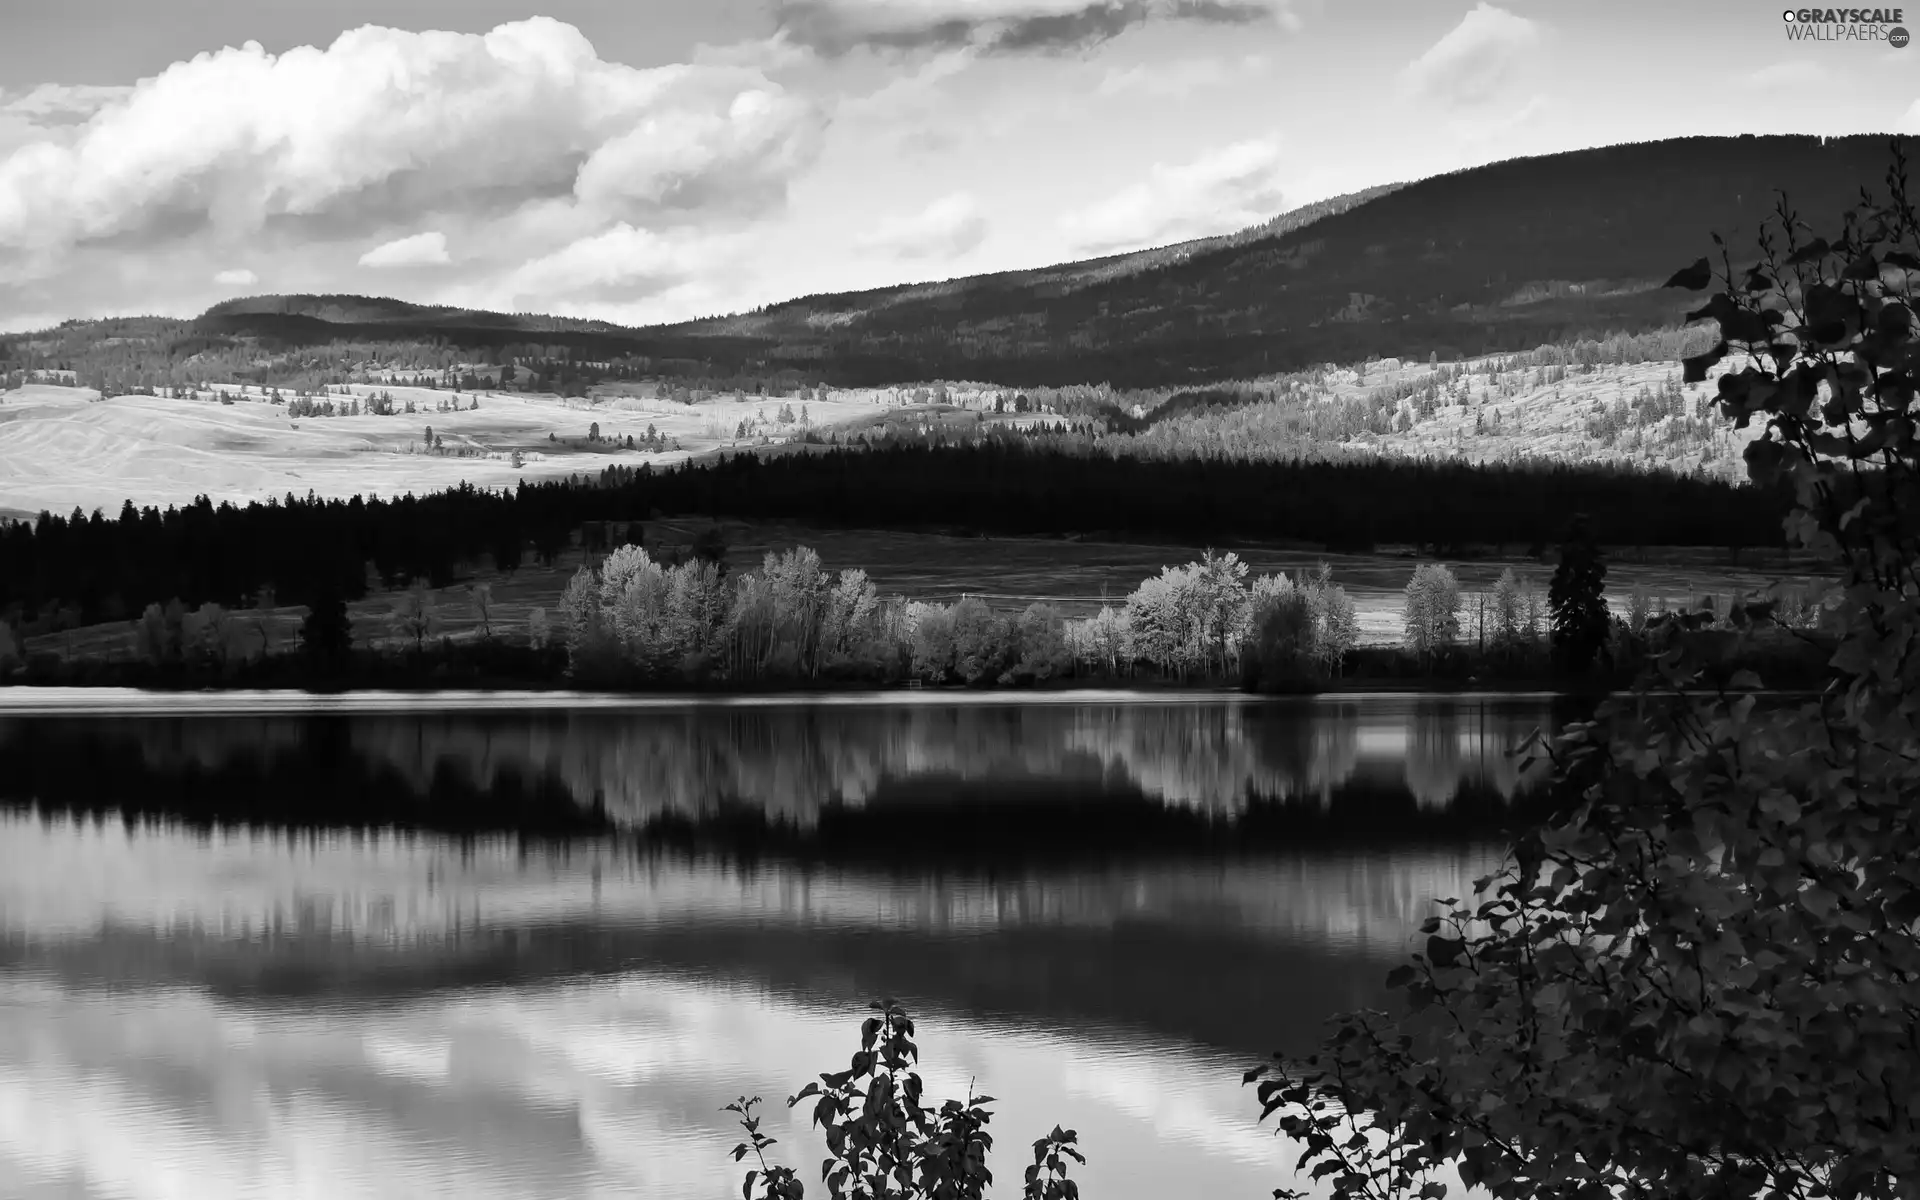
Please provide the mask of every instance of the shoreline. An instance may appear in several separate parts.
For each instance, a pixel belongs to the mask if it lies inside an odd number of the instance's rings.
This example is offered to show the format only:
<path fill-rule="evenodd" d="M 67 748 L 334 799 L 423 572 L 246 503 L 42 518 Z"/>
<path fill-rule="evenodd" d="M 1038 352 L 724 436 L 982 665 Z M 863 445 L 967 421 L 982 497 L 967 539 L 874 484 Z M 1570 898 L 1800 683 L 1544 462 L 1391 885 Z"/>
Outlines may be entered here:
<path fill-rule="evenodd" d="M 1088 704 L 1190 704 L 1302 702 L 1331 702 L 1361 698 L 1378 701 L 1449 697 L 1502 701 L 1543 701 L 1630 696 L 1632 691 L 1612 688 L 1529 689 L 1509 686 L 1387 686 L 1381 685 L 1289 693 L 1253 693 L 1234 688 L 1148 688 L 1092 687 L 1036 689 L 901 688 L 740 692 L 623 692 L 450 689 L 438 690 L 358 689 L 328 692 L 293 689 L 234 689 L 164 690 L 123 687 L 49 687 L 20 685 L 0 687 L 0 717 L 184 715 L 234 716 L 327 713 L 666 710 L 705 708 L 991 706 L 1034 706 Z M 1752 694 L 1764 696 L 1810 696 L 1818 693 L 1786 689 L 1767 689 Z"/>

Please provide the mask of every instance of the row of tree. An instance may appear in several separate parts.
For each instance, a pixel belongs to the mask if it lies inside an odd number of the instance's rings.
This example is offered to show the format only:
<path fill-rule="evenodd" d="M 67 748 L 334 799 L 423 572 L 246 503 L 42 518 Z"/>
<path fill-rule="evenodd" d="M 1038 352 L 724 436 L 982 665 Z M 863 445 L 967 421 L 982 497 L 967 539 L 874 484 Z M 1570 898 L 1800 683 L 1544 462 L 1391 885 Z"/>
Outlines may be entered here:
<path fill-rule="evenodd" d="M 152 602 L 242 604 L 268 585 L 287 603 L 308 603 L 326 593 L 353 600 L 366 593 L 369 569 L 386 589 L 420 580 L 438 588 L 486 562 L 511 573 L 530 554 L 549 564 L 570 546 L 582 523 L 679 514 L 810 521 L 854 527 L 961 528 L 1015 535 L 1076 534 L 1101 530 L 1157 535 L 1196 545 L 1231 537 L 1298 540 L 1360 550 L 1378 543 L 1429 545 L 1449 553 L 1470 542 L 1545 549 L 1574 511 L 1593 512 L 1593 534 L 1602 544 L 1776 546 L 1790 498 L 1780 491 L 1664 474 L 1550 466 L 1474 467 L 1456 463 L 1377 460 L 1272 465 L 1213 461 L 1147 461 L 1053 448 L 1011 434 L 960 447 L 900 444 L 771 458 L 744 453 L 664 470 L 610 467 L 597 478 L 572 478 L 493 492 L 466 485 L 422 497 L 329 499 L 292 496 L 239 506 L 202 497 L 184 509 L 123 506 L 117 520 L 78 511 L 0 527 L 0 614 L 43 628 L 130 618 Z"/>
<path fill-rule="evenodd" d="M 669 564 L 654 560 L 642 547 L 627 545 L 575 573 L 559 604 L 559 625 L 574 676 L 583 680 L 634 679 L 920 679 L 935 683 L 1010 684 L 1067 676 L 1128 677 L 1141 670 L 1184 681 L 1234 679 L 1251 651 L 1295 674 L 1337 675 L 1359 632 L 1352 602 L 1326 571 L 1296 580 L 1277 575 L 1248 580 L 1248 567 L 1232 552 L 1169 568 L 1144 582 L 1119 606 L 1106 605 L 1088 619 L 1068 619 L 1044 601 L 1016 613 L 998 612 L 973 595 L 948 605 L 883 598 L 861 568 L 827 572 L 814 551 L 804 547 L 767 555 L 759 571 L 732 578 L 710 556 Z M 537 643 L 549 626 L 545 611 L 535 610 L 529 629 Z M 1285 640 L 1270 634 L 1287 614 Z"/>

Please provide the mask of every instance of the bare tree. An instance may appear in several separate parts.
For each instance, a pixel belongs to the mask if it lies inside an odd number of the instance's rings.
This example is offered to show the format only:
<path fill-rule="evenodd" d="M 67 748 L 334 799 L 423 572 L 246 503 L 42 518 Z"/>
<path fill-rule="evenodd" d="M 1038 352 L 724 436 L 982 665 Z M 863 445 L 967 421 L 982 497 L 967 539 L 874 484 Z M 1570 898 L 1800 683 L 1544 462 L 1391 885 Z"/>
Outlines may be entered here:
<path fill-rule="evenodd" d="M 416 642 L 416 651 L 423 651 L 425 638 L 437 631 L 440 623 L 433 593 L 422 584 L 414 584 L 402 598 L 395 610 L 401 629 Z"/>
<path fill-rule="evenodd" d="M 491 585 L 484 583 L 472 585 L 470 592 L 474 608 L 482 627 L 483 639 L 492 640 L 490 620 L 493 604 Z"/>

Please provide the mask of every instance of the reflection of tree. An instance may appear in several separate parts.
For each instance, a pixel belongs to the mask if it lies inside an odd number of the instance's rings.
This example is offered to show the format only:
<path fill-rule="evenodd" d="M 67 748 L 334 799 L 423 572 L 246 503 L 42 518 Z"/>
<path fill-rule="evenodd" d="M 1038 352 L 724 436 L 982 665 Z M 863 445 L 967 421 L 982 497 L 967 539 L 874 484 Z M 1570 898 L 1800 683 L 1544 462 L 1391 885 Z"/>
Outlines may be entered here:
<path fill-rule="evenodd" d="M 1405 778 L 1408 789 L 1422 809 L 1443 809 L 1450 803 L 1459 790 L 1463 772 L 1462 738 L 1472 734 L 1463 725 L 1457 710 L 1435 706 L 1415 711 L 1408 723 L 1407 751 L 1405 757 Z"/>
<path fill-rule="evenodd" d="M 910 803 L 925 783 L 958 783 L 986 791 L 1028 783 L 1059 794 L 1141 796 L 1175 808 L 1234 818 L 1255 801 L 1311 800 L 1328 812 L 1361 769 L 1389 768 L 1427 812 L 1447 809 L 1465 786 L 1488 785 L 1509 800 L 1523 783 L 1504 751 L 1549 717 L 1543 709 L 1445 700 L 1390 704 L 1349 700 L 1297 703 L 696 707 L 676 711 L 183 719 L 140 718 L 42 726 L 84 759 L 88 745 L 135 747 L 146 769 L 183 786 L 247 763 L 265 778 L 314 775 L 349 781 L 378 778 L 427 798 L 515 790 L 530 796 L 554 791 L 627 827 L 643 827 L 669 816 L 697 823 L 731 810 L 754 812 L 776 825 L 812 830 L 824 809 L 867 807 L 885 790 L 889 805 Z M 0 728 L 0 754 L 29 753 L 33 740 L 21 724 L 10 737 Z M 275 800 L 269 795 L 256 803 L 264 814 Z"/>

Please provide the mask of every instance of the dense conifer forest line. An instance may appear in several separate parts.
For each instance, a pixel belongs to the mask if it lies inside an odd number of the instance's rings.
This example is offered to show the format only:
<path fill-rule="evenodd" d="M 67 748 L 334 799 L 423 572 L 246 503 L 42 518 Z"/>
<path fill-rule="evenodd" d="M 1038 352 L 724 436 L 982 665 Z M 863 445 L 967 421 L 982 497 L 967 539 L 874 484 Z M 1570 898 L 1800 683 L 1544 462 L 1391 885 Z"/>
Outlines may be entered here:
<path fill-rule="evenodd" d="M 125 504 L 118 514 L 47 514 L 0 529 L 0 614 L 20 622 L 65 613 L 64 625 L 131 618 L 153 602 L 245 604 L 269 587 L 283 604 L 363 596 L 372 576 L 385 588 L 421 581 L 438 588 L 484 560 L 511 572 L 529 555 L 550 562 L 590 523 L 583 537 L 604 537 L 597 522 L 641 522 L 657 515 L 770 518 L 869 528 L 936 528 L 1002 535 L 1075 535 L 1100 531 L 1161 537 L 1196 546 L 1237 539 L 1303 541 L 1347 551 L 1394 543 L 1457 551 L 1471 543 L 1544 548 L 1576 512 L 1592 513 L 1595 536 L 1605 545 L 1778 547 L 1790 495 L 1690 476 L 1541 465 L 1480 467 L 1408 460 L 1308 461 L 1280 464 L 1198 458 L 1145 460 L 988 437 L 963 446 L 894 444 L 763 457 L 740 453 L 673 469 L 611 468 L 601 474 L 492 492 L 465 486 L 425 496 L 340 500 L 293 496 L 239 507 L 207 501 L 164 511 Z"/>

